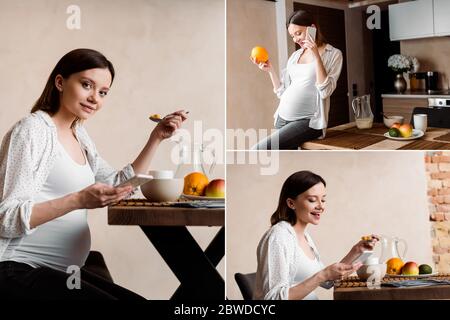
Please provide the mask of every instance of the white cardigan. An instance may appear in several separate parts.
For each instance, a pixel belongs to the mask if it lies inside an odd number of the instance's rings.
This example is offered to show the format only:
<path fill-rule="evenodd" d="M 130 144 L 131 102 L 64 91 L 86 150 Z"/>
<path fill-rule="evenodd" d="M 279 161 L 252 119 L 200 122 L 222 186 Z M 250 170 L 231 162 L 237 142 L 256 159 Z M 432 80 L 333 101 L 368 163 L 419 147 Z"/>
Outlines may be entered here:
<path fill-rule="evenodd" d="M 328 117 L 330 106 L 330 97 L 336 88 L 339 77 L 342 69 L 343 61 L 343 57 L 342 53 L 339 49 L 335 48 L 329 44 L 327 44 L 321 58 L 328 76 L 322 84 L 316 84 L 317 93 L 316 98 L 316 103 L 318 106 L 318 110 L 310 120 L 309 127 L 318 130 L 322 129 L 323 133 L 322 137 L 325 137 L 328 121 Z M 301 48 L 292 54 L 287 63 L 287 67 L 282 71 L 280 79 L 281 85 L 278 89 L 274 91 L 279 98 L 291 83 L 288 70 L 291 66 L 296 64 L 304 50 L 305 49 Z M 275 122 L 278 115 L 278 108 L 274 114 Z"/>
<path fill-rule="evenodd" d="M 257 257 L 258 263 L 254 296 L 254 300 L 288 300 L 288 293 L 290 288 L 298 284 L 295 280 L 298 268 L 302 268 L 297 237 L 294 229 L 287 221 L 281 221 L 274 225 L 265 233 L 260 242 L 257 249 Z M 319 253 L 312 239 L 305 230 L 305 236 L 314 253 L 319 265 L 323 268 Z M 334 285 L 334 281 L 327 281 L 319 286 L 329 289 Z"/>
<path fill-rule="evenodd" d="M 0 150 L 0 258 L 1 258 L 11 239 L 30 234 L 35 230 L 30 228 L 30 218 L 35 197 L 39 192 L 45 181 L 54 163 L 57 150 L 57 130 L 53 121 L 47 113 L 42 111 L 38 111 L 29 115 L 18 122 L 8 131 L 2 142 Z M 87 159 L 95 177 L 95 181 L 111 185 L 115 185 L 134 176 L 134 171 L 130 163 L 119 172 L 108 165 L 98 154 L 94 144 L 83 126 L 77 125 L 75 130 L 77 138 L 87 155 Z"/>

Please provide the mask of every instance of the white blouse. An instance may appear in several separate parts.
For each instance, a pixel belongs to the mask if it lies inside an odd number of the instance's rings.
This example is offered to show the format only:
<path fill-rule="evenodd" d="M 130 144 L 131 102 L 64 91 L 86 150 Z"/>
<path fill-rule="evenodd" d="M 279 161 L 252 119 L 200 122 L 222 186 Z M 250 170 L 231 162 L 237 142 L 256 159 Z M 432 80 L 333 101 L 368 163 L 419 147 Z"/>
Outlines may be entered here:
<path fill-rule="evenodd" d="M 11 239 L 0 261 L 14 261 L 27 264 L 33 267 L 47 267 L 65 272 L 69 266 L 74 265 L 83 267 L 90 251 L 91 239 L 87 218 L 87 208 L 72 211 L 39 226 L 34 233 Z M 95 182 L 94 175 L 86 159 L 83 166 L 73 160 L 62 145 L 58 142 L 58 150 L 55 163 L 39 193 L 35 197 L 35 202 L 38 203 L 59 198 L 71 193 L 81 190 Z"/>
<path fill-rule="evenodd" d="M 311 260 L 298 245 L 297 237 L 294 229 L 287 221 L 280 221 L 269 229 L 263 236 L 257 248 L 257 257 L 258 263 L 254 296 L 254 300 L 288 300 L 289 289 L 305 280 L 324 268 L 317 249 L 312 239 L 305 230 L 305 236 L 315 255 L 315 260 Z M 333 281 L 327 281 L 320 286 L 328 289 L 333 286 Z M 306 299 L 318 299 L 313 291 L 304 298 Z"/>
<path fill-rule="evenodd" d="M 327 44 L 324 51 L 321 56 L 327 76 L 324 82 L 320 84 L 315 83 L 316 91 L 316 105 L 318 105 L 318 109 L 309 122 L 309 127 L 318 130 L 322 129 L 323 133 L 322 137 L 325 137 L 326 130 L 328 122 L 328 117 L 330 106 L 330 97 L 336 88 L 339 77 L 342 69 L 343 61 L 343 57 L 342 53 L 339 49 L 335 48 L 329 44 Z M 287 88 L 291 85 L 292 81 L 289 74 L 289 70 L 297 64 L 297 62 L 304 50 L 305 49 L 301 48 L 292 54 L 287 63 L 287 67 L 282 71 L 280 79 L 281 85 L 278 89 L 274 91 L 280 99 Z M 279 112 L 278 108 L 274 115 L 274 126 Z"/>
<path fill-rule="evenodd" d="M 30 234 L 37 228 L 30 229 L 30 218 L 36 195 L 39 193 L 54 165 L 57 153 L 57 130 L 53 121 L 47 113 L 42 111 L 38 111 L 29 115 L 18 122 L 8 131 L 3 140 L 0 149 L 0 257 L 2 257 L 11 239 Z M 87 156 L 88 161 L 97 182 L 101 182 L 110 185 L 116 185 L 134 176 L 134 171 L 130 163 L 119 172 L 107 164 L 99 155 L 92 140 L 91 140 L 83 126 L 77 125 L 75 129 L 76 136 Z"/>

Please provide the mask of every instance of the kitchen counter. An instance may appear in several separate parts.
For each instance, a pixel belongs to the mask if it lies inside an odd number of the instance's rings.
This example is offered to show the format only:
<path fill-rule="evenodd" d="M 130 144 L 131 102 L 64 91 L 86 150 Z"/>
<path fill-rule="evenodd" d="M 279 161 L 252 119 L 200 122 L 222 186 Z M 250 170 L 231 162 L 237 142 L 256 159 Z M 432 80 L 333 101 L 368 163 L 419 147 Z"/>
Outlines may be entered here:
<path fill-rule="evenodd" d="M 403 99 L 408 98 L 417 98 L 421 99 L 434 98 L 449 98 L 450 96 L 450 90 L 438 90 L 431 93 L 429 93 L 425 91 L 414 91 L 408 90 L 403 93 L 404 94 L 394 93 L 396 92 L 381 94 L 382 98 L 399 98 Z"/>

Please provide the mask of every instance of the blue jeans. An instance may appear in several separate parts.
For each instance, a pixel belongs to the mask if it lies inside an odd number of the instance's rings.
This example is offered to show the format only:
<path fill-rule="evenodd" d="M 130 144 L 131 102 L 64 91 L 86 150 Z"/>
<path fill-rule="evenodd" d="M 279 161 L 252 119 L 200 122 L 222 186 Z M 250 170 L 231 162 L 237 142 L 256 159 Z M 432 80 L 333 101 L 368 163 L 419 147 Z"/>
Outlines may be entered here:
<path fill-rule="evenodd" d="M 252 147 L 253 150 L 296 150 L 305 142 L 319 138 L 322 134 L 322 130 L 317 130 L 309 127 L 310 119 L 303 119 L 292 121 L 287 121 L 279 117 L 278 116 L 274 127 L 279 130 L 262 140 Z"/>

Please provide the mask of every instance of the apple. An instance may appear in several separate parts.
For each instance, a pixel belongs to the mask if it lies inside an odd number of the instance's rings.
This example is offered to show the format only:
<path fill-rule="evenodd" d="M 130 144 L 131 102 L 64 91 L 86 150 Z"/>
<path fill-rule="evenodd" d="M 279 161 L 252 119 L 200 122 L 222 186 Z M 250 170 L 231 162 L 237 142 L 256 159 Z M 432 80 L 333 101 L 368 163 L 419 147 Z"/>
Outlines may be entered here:
<path fill-rule="evenodd" d="M 395 123 L 390 127 L 393 128 L 399 129 L 401 125 L 401 124 L 397 122 Z"/>
<path fill-rule="evenodd" d="M 205 196 L 210 197 L 214 197 L 221 198 L 225 197 L 225 180 L 221 179 L 215 179 L 211 181 L 210 181 L 205 190 Z"/>
<path fill-rule="evenodd" d="M 397 129 L 399 130 L 401 135 L 403 138 L 407 138 L 411 136 L 413 131 L 413 128 L 411 124 L 403 124 Z"/>
<path fill-rule="evenodd" d="M 402 268 L 402 275 L 419 275 L 419 269 L 418 265 L 414 262 L 406 262 Z"/>

